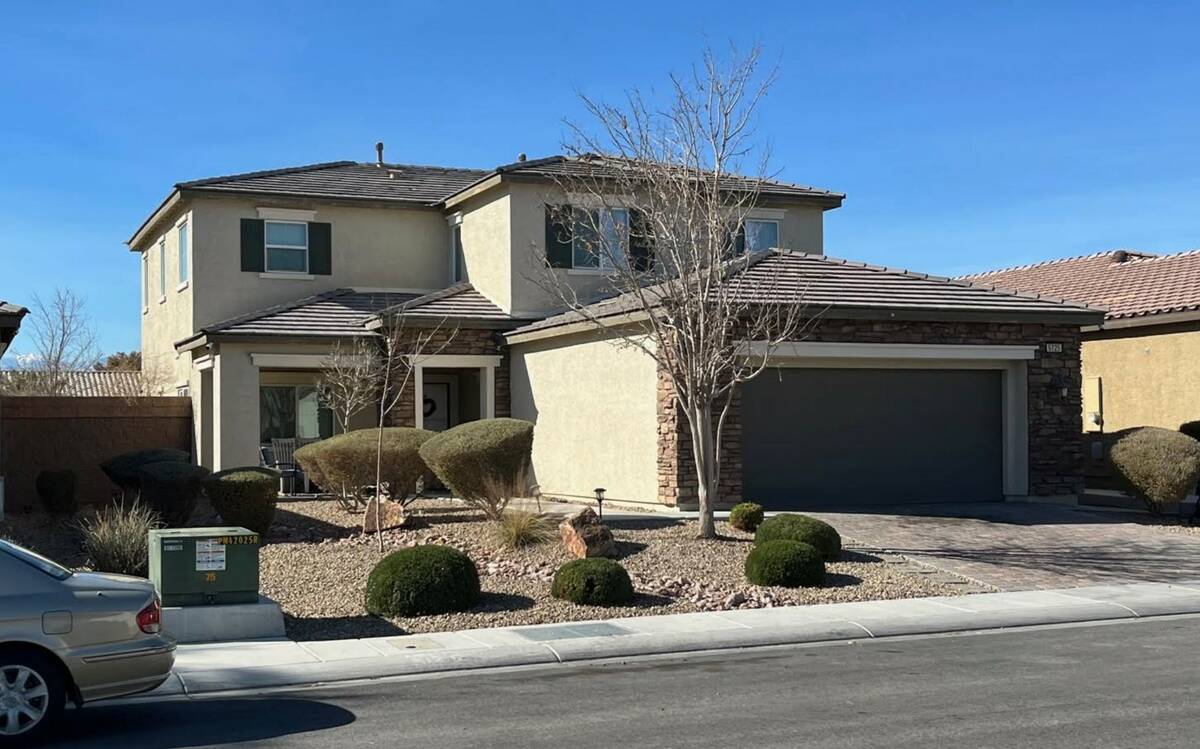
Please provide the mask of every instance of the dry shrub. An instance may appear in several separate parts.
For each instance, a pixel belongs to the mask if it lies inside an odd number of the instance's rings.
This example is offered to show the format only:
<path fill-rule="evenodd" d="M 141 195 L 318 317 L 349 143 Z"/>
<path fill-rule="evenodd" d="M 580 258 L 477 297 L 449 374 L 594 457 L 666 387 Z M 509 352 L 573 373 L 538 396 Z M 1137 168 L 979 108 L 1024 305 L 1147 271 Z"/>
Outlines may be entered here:
<path fill-rule="evenodd" d="M 520 510 L 506 510 L 494 525 L 494 534 L 499 543 L 506 548 L 513 549 L 544 543 L 556 537 L 554 519 L 537 512 Z"/>
<path fill-rule="evenodd" d="M 161 525 L 157 516 L 151 509 L 136 501 L 127 506 L 122 501 L 104 508 L 93 517 L 82 520 L 79 524 L 88 566 L 95 571 L 130 575 L 145 577 L 148 569 L 148 533 Z"/>

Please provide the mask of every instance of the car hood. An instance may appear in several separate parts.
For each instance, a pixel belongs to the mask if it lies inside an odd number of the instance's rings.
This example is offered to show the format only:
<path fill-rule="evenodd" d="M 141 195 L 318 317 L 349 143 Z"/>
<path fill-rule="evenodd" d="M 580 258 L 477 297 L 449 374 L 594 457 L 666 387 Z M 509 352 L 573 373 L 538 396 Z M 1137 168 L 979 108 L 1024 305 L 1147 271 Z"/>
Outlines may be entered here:
<path fill-rule="evenodd" d="M 80 590 L 94 590 L 140 592 L 154 592 L 153 583 L 147 579 L 120 574 L 93 572 L 78 572 L 63 581 L 63 585 Z"/>

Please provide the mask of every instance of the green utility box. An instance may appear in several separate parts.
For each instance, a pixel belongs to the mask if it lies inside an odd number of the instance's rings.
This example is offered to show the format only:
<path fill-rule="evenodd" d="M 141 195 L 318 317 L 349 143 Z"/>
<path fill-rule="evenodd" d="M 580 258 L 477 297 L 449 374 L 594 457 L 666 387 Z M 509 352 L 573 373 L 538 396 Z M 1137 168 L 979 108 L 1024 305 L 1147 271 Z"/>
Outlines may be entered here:
<path fill-rule="evenodd" d="M 238 527 L 208 527 L 152 530 L 149 534 L 149 573 L 164 606 L 198 606 L 220 604 L 256 603 L 259 599 L 259 535 L 247 529 Z"/>

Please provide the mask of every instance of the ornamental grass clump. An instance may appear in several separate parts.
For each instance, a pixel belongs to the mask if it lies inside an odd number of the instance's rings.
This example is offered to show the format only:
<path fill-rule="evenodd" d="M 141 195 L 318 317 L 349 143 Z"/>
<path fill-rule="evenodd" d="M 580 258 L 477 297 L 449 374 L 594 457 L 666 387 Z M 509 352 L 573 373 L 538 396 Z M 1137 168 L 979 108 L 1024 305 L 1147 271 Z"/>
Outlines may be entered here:
<path fill-rule="evenodd" d="M 792 540 L 781 539 L 758 543 L 751 551 L 745 561 L 744 570 L 748 581 L 757 585 L 795 588 L 821 585 L 824 579 L 825 567 L 822 553 L 812 545 Z"/>
<path fill-rule="evenodd" d="M 628 605 L 634 601 L 634 590 L 628 573 L 622 565 L 610 559 L 596 557 L 573 560 L 563 564 L 556 572 L 552 580 L 551 595 L 556 598 L 583 605 L 606 606 Z"/>
<path fill-rule="evenodd" d="M 480 584 L 477 567 L 469 557 L 453 547 L 436 545 L 423 545 L 400 550 L 387 555 L 373 568 L 368 577 L 365 596 L 365 608 L 369 613 L 380 616 L 418 616 L 464 611 L 476 605 L 480 596 Z"/>
<path fill-rule="evenodd" d="M 738 530 L 751 533 L 755 532 L 764 519 L 764 508 L 759 504 L 751 502 L 742 502 L 732 508 L 729 515 L 729 522 L 731 526 Z"/>
<path fill-rule="evenodd" d="M 515 549 L 544 543 L 556 537 L 555 526 L 553 520 L 538 512 L 510 509 L 505 511 L 495 523 L 493 532 L 498 542 L 505 548 Z"/>
<path fill-rule="evenodd" d="M 150 531 L 161 526 L 157 515 L 149 508 L 136 501 L 127 505 L 123 502 L 103 508 L 93 517 L 80 521 L 79 526 L 83 548 L 89 568 L 96 571 L 145 577 L 148 570 L 148 535 Z"/>
<path fill-rule="evenodd" d="M 1200 442 L 1180 432 L 1156 427 L 1147 427 L 1134 430 L 1116 442 L 1110 450 L 1110 461 L 1119 478 L 1129 491 L 1141 500 L 1151 514 L 1160 514 L 1167 506 L 1176 506 L 1194 492 L 1200 479 Z"/>
<path fill-rule="evenodd" d="M 841 538 L 835 529 L 824 521 L 801 514 L 791 513 L 784 513 L 763 521 L 756 531 L 755 545 L 774 540 L 789 540 L 810 544 L 819 550 L 827 562 L 836 559 L 841 550 Z"/>

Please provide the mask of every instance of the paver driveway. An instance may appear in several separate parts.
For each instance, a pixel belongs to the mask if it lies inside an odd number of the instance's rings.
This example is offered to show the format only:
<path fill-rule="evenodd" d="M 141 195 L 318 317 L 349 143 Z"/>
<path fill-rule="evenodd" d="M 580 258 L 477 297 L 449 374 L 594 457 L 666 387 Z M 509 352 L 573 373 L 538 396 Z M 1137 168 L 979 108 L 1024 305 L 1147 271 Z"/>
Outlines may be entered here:
<path fill-rule="evenodd" d="M 1130 521 L 1133 515 L 1080 508 L 1028 503 L 982 503 L 976 504 L 889 507 L 882 514 L 810 512 L 833 524 L 842 534 L 873 550 L 896 552 L 920 562 L 1005 590 L 1069 587 L 1116 580 L 1166 582 L 1200 577 L 1200 536 L 1173 532 Z"/>

